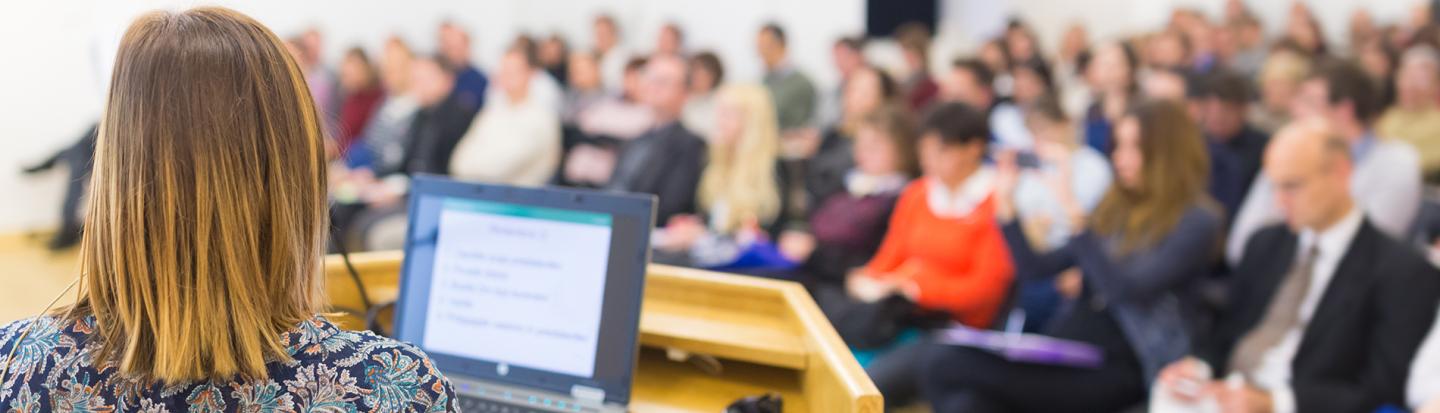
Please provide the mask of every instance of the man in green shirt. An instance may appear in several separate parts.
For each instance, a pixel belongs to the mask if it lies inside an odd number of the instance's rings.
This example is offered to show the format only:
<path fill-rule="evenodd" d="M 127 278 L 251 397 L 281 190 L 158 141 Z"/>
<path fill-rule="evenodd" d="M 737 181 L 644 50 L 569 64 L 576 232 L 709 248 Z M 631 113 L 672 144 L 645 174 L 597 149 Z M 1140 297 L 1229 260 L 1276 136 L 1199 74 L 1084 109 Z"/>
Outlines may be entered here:
<path fill-rule="evenodd" d="M 796 69 L 788 62 L 786 37 L 783 29 L 774 22 L 763 26 L 757 37 L 757 45 L 760 57 L 765 67 L 763 83 L 770 92 L 777 111 L 777 119 L 782 132 L 810 126 L 814 119 L 816 110 L 816 90 L 810 79 Z"/>

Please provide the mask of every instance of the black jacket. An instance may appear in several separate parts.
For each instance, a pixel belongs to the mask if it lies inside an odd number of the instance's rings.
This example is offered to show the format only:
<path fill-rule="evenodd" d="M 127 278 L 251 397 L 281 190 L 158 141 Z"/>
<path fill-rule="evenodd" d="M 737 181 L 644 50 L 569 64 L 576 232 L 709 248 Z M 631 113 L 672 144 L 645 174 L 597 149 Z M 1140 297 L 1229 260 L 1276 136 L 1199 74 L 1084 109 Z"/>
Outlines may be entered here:
<path fill-rule="evenodd" d="M 405 156 L 400 172 L 412 175 L 421 173 L 443 175 L 449 175 L 449 162 L 454 150 L 469 128 L 475 116 L 460 100 L 457 94 L 453 93 L 442 102 L 432 107 L 420 109 L 412 122 L 408 136 Z"/>
<path fill-rule="evenodd" d="M 1404 406 L 1404 389 L 1412 360 L 1434 319 L 1440 296 L 1440 273 L 1409 247 L 1380 234 L 1367 220 L 1363 222 L 1336 270 L 1311 318 L 1293 362 L 1291 383 L 1299 412 L 1372 412 L 1384 404 Z M 1223 376 L 1238 341 L 1259 324 L 1294 261 L 1299 237 L 1281 225 L 1259 231 L 1247 242 L 1245 255 L 1237 268 L 1228 307 L 1221 316 L 1215 332 L 1197 345 L 1198 354 Z"/>
<path fill-rule="evenodd" d="M 678 121 L 652 129 L 624 146 L 607 189 L 629 192 L 654 194 L 658 197 L 656 226 L 664 226 L 671 216 L 696 212 L 696 192 L 702 170 L 706 161 L 707 147 L 703 140 L 683 127 Z"/>

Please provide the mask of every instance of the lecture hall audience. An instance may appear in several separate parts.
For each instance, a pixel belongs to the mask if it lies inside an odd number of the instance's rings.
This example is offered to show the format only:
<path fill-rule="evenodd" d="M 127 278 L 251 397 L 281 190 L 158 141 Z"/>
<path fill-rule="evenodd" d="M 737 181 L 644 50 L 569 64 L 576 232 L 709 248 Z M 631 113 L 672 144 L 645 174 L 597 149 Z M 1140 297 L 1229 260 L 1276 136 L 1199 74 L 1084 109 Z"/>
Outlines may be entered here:
<path fill-rule="evenodd" d="M 1052 323 L 1046 334 L 1095 346 L 1105 355 L 1102 365 L 1093 369 L 1010 361 L 989 351 L 961 347 L 936 349 L 921 363 L 932 404 L 939 412 L 1002 411 L 1088 412 L 1125 410 L 1145 400 L 1147 385 L 1165 365 L 1181 358 L 1189 344 L 1195 308 L 1193 282 L 1204 275 L 1218 250 L 1222 226 L 1221 211 L 1205 191 L 1207 157 L 1199 130 L 1179 103 L 1171 101 L 1146 101 L 1127 111 L 1117 122 L 1112 162 L 1116 181 L 1091 214 L 1071 196 L 1060 197 L 1065 219 L 1078 235 L 1045 253 L 1033 249 L 1022 228 L 1015 195 L 1021 172 L 1013 151 L 997 159 L 993 213 L 1003 227 L 1004 238 L 1019 278 L 1051 277 L 1077 266 L 1084 283 L 1075 306 Z"/>
<path fill-rule="evenodd" d="M 1373 411 L 1382 406 L 1440 413 L 1440 326 L 1430 322 L 1440 310 L 1440 199 L 1432 186 L 1440 181 L 1440 32 L 1426 5 L 1397 20 L 1362 7 L 1350 15 L 1344 36 L 1328 38 L 1306 2 L 1290 3 L 1268 39 L 1265 22 L 1241 0 L 1227 0 L 1219 17 L 1181 6 L 1155 31 L 1093 38 L 1102 31 L 1074 21 L 1047 43 L 1021 18 L 1012 18 L 963 53 L 939 47 L 933 34 L 945 29 L 907 22 L 887 36 L 846 35 L 827 43 L 830 68 L 804 67 L 785 27 L 772 21 L 752 32 L 761 71 L 727 70 L 726 49 L 699 49 L 710 38 L 677 20 L 665 20 L 641 43 L 621 36 L 628 14 L 596 14 L 584 39 L 525 33 L 501 41 L 505 53 L 493 62 L 475 60 L 470 36 L 458 20 L 443 20 L 431 50 L 414 50 L 396 35 L 375 52 L 348 46 L 331 69 L 319 29 L 308 29 L 286 40 L 331 139 L 330 199 L 337 240 L 356 250 L 400 247 L 409 179 L 419 173 L 522 186 L 557 185 L 658 195 L 657 261 L 721 269 L 754 245 L 775 249 L 780 270 L 750 273 L 804 283 L 893 408 L 926 403 L 939 413 L 992 411 L 1085 412 L 1144 408 L 1148 402 L 1219 411 Z M 983 350 L 941 342 L 935 336 L 958 323 L 976 329 L 1014 329 L 1092 346 L 1105 356 L 1095 369 L 1008 360 Z M 66 204 L 79 210 L 83 172 Z M 818 69 L 833 69 L 834 77 L 809 77 Z M 78 222 L 62 231 L 78 241 Z M 80 166 L 89 153 L 67 154 Z"/>
<path fill-rule="evenodd" d="M 883 314 L 902 319 L 910 318 L 913 312 L 928 312 L 974 327 L 984 328 L 992 325 L 1000 314 L 1015 273 L 999 226 L 995 223 L 997 172 L 983 161 L 987 152 L 989 132 L 984 112 L 962 103 L 945 103 L 931 110 L 921 123 L 918 147 L 922 177 L 905 188 L 898 199 L 882 244 L 874 257 L 865 266 L 852 271 L 845 281 L 849 299 L 870 306 L 879 306 Z M 896 321 L 876 322 L 869 332 L 843 325 L 838 328 L 850 343 L 895 344 L 871 360 L 865 367 L 891 407 L 913 402 L 919 394 L 920 379 L 915 373 L 928 362 L 922 358 L 926 344 L 923 340 L 904 340 L 894 326 Z M 884 314 L 896 300 L 913 311 Z M 852 314 L 832 314 L 832 320 L 841 323 L 856 321 Z"/>
<path fill-rule="evenodd" d="M 707 138 L 714 136 L 716 123 L 716 93 L 724 81 L 724 68 L 718 56 L 711 52 L 705 51 L 696 54 L 689 59 L 688 80 L 689 96 L 684 108 L 683 121 L 686 127 Z"/>
<path fill-rule="evenodd" d="M 1354 165 L 1351 176 L 1355 199 L 1380 231 L 1396 240 L 1407 240 L 1421 204 L 1422 188 L 1419 157 L 1414 148 L 1406 143 L 1379 137 L 1373 133 L 1372 124 L 1380 109 L 1374 85 L 1356 64 L 1342 61 L 1325 61 L 1306 79 L 1292 103 L 1292 112 L 1297 119 L 1316 117 L 1328 120 L 1328 127 L 1343 138 L 1348 145 Z M 1282 220 L 1283 212 L 1273 201 L 1277 193 L 1288 189 L 1270 181 L 1263 172 L 1256 180 L 1234 220 L 1227 244 L 1227 257 L 1233 265 L 1239 263 L 1247 240 L 1262 228 Z"/>

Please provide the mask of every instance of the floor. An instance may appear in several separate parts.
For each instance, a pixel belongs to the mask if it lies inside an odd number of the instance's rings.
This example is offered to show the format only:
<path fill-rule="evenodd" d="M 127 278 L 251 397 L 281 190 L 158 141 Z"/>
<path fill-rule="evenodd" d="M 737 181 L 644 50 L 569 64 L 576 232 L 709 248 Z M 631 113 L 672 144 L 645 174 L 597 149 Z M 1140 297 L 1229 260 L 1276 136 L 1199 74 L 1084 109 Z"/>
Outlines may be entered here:
<path fill-rule="evenodd" d="M 74 248 L 63 252 L 51 252 L 43 245 L 48 235 L 40 234 L 0 234 L 0 263 L 7 267 L 8 274 L 0 276 L 0 325 L 14 320 L 32 316 L 41 311 L 77 277 L 77 266 L 78 254 Z M 61 299 L 61 304 L 73 301 L 73 293 Z"/>

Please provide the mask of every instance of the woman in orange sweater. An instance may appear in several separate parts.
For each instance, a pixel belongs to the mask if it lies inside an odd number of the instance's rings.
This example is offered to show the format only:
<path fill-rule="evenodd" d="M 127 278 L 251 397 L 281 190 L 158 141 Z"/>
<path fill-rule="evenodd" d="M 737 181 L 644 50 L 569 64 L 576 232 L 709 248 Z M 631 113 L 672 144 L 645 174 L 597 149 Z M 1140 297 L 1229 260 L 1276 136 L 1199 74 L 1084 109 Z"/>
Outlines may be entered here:
<path fill-rule="evenodd" d="M 919 146 L 920 161 L 924 176 L 907 187 L 900 197 L 883 244 L 871 262 L 847 278 L 847 290 L 851 298 L 863 302 L 881 302 L 899 296 L 913 304 L 917 311 L 939 313 L 970 326 L 986 328 L 994 321 L 1010 287 L 1014 270 L 1003 235 L 994 219 L 993 189 L 995 172 L 983 163 L 990 133 L 985 114 L 964 104 L 942 104 L 927 115 L 922 124 Z M 916 397 L 921 344 L 915 340 L 885 352 L 868 363 L 867 370 L 890 406 L 906 405 Z"/>

